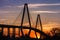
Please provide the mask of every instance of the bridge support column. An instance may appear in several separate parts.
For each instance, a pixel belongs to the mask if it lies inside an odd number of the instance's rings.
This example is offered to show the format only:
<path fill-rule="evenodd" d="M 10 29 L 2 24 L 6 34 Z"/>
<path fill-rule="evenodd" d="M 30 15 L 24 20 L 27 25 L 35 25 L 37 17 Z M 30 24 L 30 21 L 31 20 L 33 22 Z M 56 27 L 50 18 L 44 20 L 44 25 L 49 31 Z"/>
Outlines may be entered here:
<path fill-rule="evenodd" d="M 2 37 L 3 35 L 3 26 L 2 28 Z"/>
<path fill-rule="evenodd" d="M 13 36 L 15 39 L 15 28 L 13 28 Z"/>

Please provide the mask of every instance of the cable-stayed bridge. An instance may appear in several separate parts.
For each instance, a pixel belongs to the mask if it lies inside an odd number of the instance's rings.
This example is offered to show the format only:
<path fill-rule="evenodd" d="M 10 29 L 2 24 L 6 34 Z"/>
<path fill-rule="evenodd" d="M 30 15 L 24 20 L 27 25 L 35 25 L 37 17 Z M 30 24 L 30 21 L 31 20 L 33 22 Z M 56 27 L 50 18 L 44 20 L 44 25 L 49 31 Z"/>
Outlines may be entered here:
<path fill-rule="evenodd" d="M 21 26 L 8 25 L 4 24 L 0 24 L 0 28 L 2 28 L 2 31 L 0 33 L 0 39 L 3 40 L 15 40 L 16 39 L 17 40 L 42 40 L 46 38 L 48 38 L 49 40 L 50 36 L 44 33 L 42 28 L 42 24 L 41 19 L 39 13 L 37 16 L 36 24 L 35 28 L 32 28 L 31 23 L 30 16 L 29 12 L 28 5 L 26 2 L 24 5 L 22 18 L 21 21 Z M 18 28 L 19 30 L 19 36 L 20 34 L 20 30 L 22 34 L 23 35 L 18 37 L 20 38 L 15 38 L 15 28 Z M 29 25 L 29 27 L 25 26 L 23 26 L 25 15 L 26 14 L 27 14 L 28 21 Z M 8 28 L 8 36 L 6 37 L 3 36 L 3 30 L 4 28 Z M 31 30 L 35 31 L 36 38 L 32 39 L 34 38 L 30 38 L 30 36 Z M 29 29 L 29 31 L 27 35 L 24 35 L 23 30 L 24 29 Z M 10 33 L 10 28 L 13 28 L 13 34 L 12 38 L 10 38 L 10 34 L 9 31 Z M 39 23 L 41 29 L 39 30 L 37 29 L 38 25 L 37 27 L 39 21 L 40 25 Z M 36 33 L 37 31 L 40 35 L 40 38 L 38 39 L 38 37 Z M 25 13 L 25 12 L 26 12 L 27 13 Z"/>

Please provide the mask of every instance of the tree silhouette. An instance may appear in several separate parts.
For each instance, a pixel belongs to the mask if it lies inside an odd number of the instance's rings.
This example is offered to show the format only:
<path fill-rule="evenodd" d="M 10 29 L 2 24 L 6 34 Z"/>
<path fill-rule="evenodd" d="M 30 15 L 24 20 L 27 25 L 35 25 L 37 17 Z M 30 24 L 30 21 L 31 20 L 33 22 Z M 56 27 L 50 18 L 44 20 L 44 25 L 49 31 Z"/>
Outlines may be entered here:
<path fill-rule="evenodd" d="M 53 28 L 51 31 L 51 32 L 53 35 L 51 39 L 54 40 L 60 40 L 60 29 L 58 28 Z"/>

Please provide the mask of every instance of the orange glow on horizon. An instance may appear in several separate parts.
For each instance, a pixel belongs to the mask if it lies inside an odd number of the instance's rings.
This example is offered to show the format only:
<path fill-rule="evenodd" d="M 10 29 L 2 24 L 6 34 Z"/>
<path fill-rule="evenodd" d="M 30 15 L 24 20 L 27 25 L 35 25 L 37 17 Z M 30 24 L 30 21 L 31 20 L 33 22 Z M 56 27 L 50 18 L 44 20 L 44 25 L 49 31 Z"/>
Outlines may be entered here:
<path fill-rule="evenodd" d="M 53 27 L 59 25 L 56 23 L 47 23 L 49 24 L 45 24 L 41 25 L 43 26 L 43 33 L 44 31 L 47 35 Z M 32 30 L 31 29 L 30 37 L 32 38 L 36 38 L 35 32 Z M 18 37 L 19 36 L 18 33 L 19 33 L 18 30 L 19 32 L 18 28 L 15 28 L 15 36 Z M 8 29 L 9 28 L 4 28 L 4 35 L 7 36 L 8 34 L 7 35 L 8 31 L 7 33 Z M 23 31 L 24 35 L 28 33 L 29 30 L 27 29 L 23 29 Z M 13 28 L 10 28 L 10 36 L 12 36 L 13 32 Z M 38 39 L 40 36 L 39 35 L 41 34 L 37 33 Z M 20 36 L 22 36 L 21 31 L 20 32 Z M 37 27 L 38 30 L 40 27 Z M 27 25 L 28 27 L 28 22 Z M 18 25 L 20 24 L 15 24 Z M 0 29 L 1 31 L 1 27 Z M 8 23 L 9 23 L 9 22 L 8 21 Z M 26 25 L 26 24 L 25 23 L 25 25 Z M 33 24 L 33 26 L 34 26 L 34 25 Z M 47 26 L 48 26 L 48 27 L 47 28 Z"/>

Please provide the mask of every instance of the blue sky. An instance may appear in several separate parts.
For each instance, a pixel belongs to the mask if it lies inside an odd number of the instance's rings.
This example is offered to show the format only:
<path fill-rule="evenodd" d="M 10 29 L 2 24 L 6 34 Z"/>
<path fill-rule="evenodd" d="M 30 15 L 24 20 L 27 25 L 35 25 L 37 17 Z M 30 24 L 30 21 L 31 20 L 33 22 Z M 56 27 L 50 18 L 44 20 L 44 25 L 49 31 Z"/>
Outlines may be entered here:
<path fill-rule="evenodd" d="M 0 6 L 11 5 L 20 5 L 26 3 L 60 3 L 60 0 L 0 0 Z"/>
<path fill-rule="evenodd" d="M 31 14 L 32 18 L 36 19 L 37 14 L 41 14 L 42 23 L 43 23 L 43 25 L 46 25 L 47 24 L 47 25 L 52 25 L 52 26 L 55 26 L 57 27 L 60 26 L 60 0 L 0 0 L 0 23 L 4 22 L 3 23 L 6 23 L 6 24 L 9 23 L 10 24 L 10 23 L 13 23 L 14 20 L 15 20 L 16 17 L 19 15 L 20 12 L 20 15 L 22 14 L 21 12 L 22 12 L 24 3 L 28 3 L 29 9 L 30 10 L 30 14 Z M 8 20 L 10 20 L 10 22 L 7 22 Z M 13 20 L 12 22 L 11 19 Z M 57 26 L 56 25 L 57 25 Z"/>

